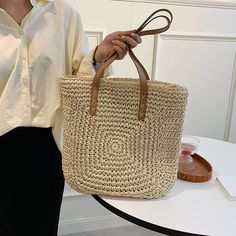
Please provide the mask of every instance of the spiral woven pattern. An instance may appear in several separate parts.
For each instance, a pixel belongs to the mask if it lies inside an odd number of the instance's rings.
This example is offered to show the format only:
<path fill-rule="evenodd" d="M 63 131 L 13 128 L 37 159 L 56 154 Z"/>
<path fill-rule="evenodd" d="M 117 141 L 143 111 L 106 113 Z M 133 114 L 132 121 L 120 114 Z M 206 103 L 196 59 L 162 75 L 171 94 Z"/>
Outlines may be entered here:
<path fill-rule="evenodd" d="M 185 88 L 172 84 L 155 81 L 148 81 L 148 96 L 146 116 L 144 121 L 138 121 L 139 89 L 139 80 L 135 79 L 111 78 L 101 78 L 96 116 L 90 116 L 89 111 L 92 78 L 64 77 L 61 81 L 61 88 L 64 117 L 64 145 L 62 157 L 64 176 L 69 185 L 76 191 L 83 193 L 142 198 L 151 198 L 163 195 L 170 191 L 176 181 L 177 171 L 178 154 L 188 93 Z"/>

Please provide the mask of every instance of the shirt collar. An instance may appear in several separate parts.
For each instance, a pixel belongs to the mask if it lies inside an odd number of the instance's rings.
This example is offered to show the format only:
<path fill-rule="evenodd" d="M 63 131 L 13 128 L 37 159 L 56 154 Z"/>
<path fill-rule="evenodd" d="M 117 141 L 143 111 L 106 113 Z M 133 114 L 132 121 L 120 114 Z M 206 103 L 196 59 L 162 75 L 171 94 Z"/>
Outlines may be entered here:
<path fill-rule="evenodd" d="M 55 0 L 30 0 L 30 1 L 32 5 L 33 6 L 34 6 L 39 2 L 51 2 Z"/>

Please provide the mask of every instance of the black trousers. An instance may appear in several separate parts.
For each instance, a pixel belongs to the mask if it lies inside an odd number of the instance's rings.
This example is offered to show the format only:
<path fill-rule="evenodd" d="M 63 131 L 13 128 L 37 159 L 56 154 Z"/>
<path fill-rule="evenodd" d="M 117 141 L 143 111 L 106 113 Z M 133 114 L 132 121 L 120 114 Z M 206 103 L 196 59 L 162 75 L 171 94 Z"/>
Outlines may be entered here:
<path fill-rule="evenodd" d="M 64 179 L 61 164 L 61 156 L 53 138 L 50 128 L 22 127 L 18 127 L 0 137 L 0 227 L 0 236 L 56 236 L 57 234 L 60 210 L 64 186 Z"/>

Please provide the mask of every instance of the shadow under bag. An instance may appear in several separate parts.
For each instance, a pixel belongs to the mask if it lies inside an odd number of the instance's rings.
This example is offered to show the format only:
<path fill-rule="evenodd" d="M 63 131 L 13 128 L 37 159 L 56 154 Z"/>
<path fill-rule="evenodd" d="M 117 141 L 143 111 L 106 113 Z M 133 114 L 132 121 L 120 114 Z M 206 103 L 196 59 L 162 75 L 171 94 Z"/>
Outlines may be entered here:
<path fill-rule="evenodd" d="M 177 178 L 178 156 L 188 94 L 187 89 L 174 84 L 158 81 L 150 80 L 145 69 L 129 47 L 128 52 L 138 71 L 139 79 L 125 78 L 103 78 L 104 71 L 118 56 L 114 52 L 99 69 L 94 77 L 87 78 L 72 76 L 66 76 L 61 79 L 61 89 L 64 117 L 64 146 L 62 156 L 63 169 L 65 178 L 68 183 L 74 190 L 83 193 L 140 198 L 155 198 L 166 194 L 173 186 Z M 152 14 L 135 32 L 141 36 L 158 34 L 169 29 L 172 19 L 172 13 L 165 9 L 160 9 Z M 165 18 L 167 25 L 158 29 L 142 31 L 145 26 L 156 18 Z"/>

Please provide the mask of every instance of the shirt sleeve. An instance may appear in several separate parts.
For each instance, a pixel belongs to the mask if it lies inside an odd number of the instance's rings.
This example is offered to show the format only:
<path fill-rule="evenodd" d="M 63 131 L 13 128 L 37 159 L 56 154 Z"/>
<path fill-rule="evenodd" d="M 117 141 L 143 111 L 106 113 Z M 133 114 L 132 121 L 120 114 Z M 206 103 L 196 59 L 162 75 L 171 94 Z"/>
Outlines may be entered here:
<path fill-rule="evenodd" d="M 96 71 L 93 65 L 93 57 L 95 50 L 95 48 L 94 48 L 83 58 L 79 67 L 75 73 L 76 74 L 80 77 L 90 77 L 95 75 Z M 113 68 L 110 66 L 106 68 L 104 72 L 104 77 L 108 77 L 112 72 L 111 68 Z"/>
<path fill-rule="evenodd" d="M 94 76 L 96 72 L 92 62 L 93 60 L 93 56 L 95 49 L 89 51 L 88 39 L 84 31 L 80 17 L 77 11 L 70 9 L 72 11 L 68 13 L 67 18 L 68 22 L 66 35 L 67 41 L 65 57 L 65 74 L 70 75 L 75 75 L 83 78 L 88 77 Z M 55 120 L 52 131 L 55 141 L 60 151 L 64 150 L 63 149 L 63 114 L 61 107 L 57 112 Z M 104 77 L 107 77 L 110 73 L 110 67 L 104 71 Z"/>
<path fill-rule="evenodd" d="M 89 51 L 89 45 L 87 36 L 83 28 L 83 26 L 79 15 L 77 12 L 77 16 L 75 18 L 75 23 L 70 25 L 75 28 L 73 29 L 72 27 L 70 35 L 71 34 L 73 34 L 73 36 L 69 36 L 69 43 L 74 42 L 72 43 L 73 47 L 73 51 L 71 53 L 72 59 L 72 61 L 71 66 L 72 64 L 71 73 L 69 74 L 77 75 L 80 77 L 90 77 L 95 75 L 96 71 L 93 65 L 93 57 L 95 50 L 95 48 Z M 111 67 L 105 69 L 104 76 L 105 77 L 109 76 L 111 73 Z M 70 40 L 70 37 L 74 37 L 72 38 Z M 78 25 L 75 27 L 73 26 Z"/>

